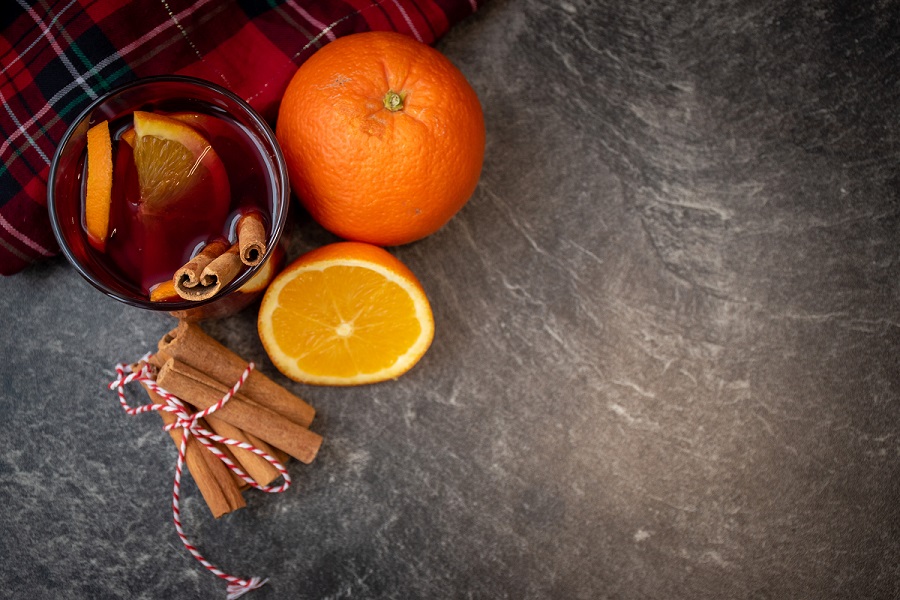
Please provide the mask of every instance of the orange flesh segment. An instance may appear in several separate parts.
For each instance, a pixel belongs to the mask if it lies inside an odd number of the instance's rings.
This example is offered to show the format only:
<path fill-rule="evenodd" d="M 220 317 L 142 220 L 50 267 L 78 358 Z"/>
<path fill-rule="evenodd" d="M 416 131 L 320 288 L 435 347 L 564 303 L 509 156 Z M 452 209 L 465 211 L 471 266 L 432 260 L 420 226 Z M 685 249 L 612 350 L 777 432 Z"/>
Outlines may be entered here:
<path fill-rule="evenodd" d="M 208 184 L 209 203 L 226 208 L 230 198 L 229 181 L 222 162 L 210 144 L 197 130 L 181 121 L 157 114 L 140 111 L 134 111 L 135 158 L 144 209 L 152 212 L 159 211 L 189 195 L 195 186 Z"/>
<path fill-rule="evenodd" d="M 415 316 L 414 306 L 408 294 L 396 284 L 365 268 L 334 265 L 321 271 L 310 271 L 299 276 L 281 292 L 278 308 L 272 316 L 279 345 L 288 353 L 305 372 L 319 376 L 352 377 L 360 373 L 374 372 L 390 367 L 418 337 L 422 328 Z M 293 322 L 301 322 L 305 326 L 302 330 L 291 328 Z"/>
<path fill-rule="evenodd" d="M 104 251 L 108 237 L 112 196 L 113 171 L 112 150 L 112 144 L 107 120 L 92 127 L 87 133 L 87 158 L 88 168 L 85 201 L 85 224 L 90 244 L 99 251 Z"/>

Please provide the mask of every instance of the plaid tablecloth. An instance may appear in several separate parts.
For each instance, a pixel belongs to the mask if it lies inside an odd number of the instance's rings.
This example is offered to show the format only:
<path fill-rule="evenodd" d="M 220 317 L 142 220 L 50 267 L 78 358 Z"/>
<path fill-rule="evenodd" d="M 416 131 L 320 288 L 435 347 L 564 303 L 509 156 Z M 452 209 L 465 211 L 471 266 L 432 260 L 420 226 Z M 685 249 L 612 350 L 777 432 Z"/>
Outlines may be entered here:
<path fill-rule="evenodd" d="M 58 254 L 46 207 L 46 184 L 54 151 L 69 124 L 89 102 L 109 90 L 138 77 L 163 74 L 179 74 L 200 77 L 222 85 L 245 99 L 273 124 L 280 97 L 297 66 L 322 46 L 342 35 L 369 30 L 396 30 L 430 44 L 442 36 L 451 26 L 476 10 L 486 0 L 58 0 L 3 0 L 0 9 L 0 161 L 0 275 L 15 274 L 33 261 Z"/>

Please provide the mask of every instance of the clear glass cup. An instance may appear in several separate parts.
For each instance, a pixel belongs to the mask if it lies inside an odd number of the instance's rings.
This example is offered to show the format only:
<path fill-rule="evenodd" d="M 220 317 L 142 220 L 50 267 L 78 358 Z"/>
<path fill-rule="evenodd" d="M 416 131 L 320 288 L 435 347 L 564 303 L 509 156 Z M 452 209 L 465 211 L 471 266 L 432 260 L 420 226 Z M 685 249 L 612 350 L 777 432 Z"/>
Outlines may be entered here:
<path fill-rule="evenodd" d="M 177 317 L 196 320 L 228 316 L 247 306 L 260 295 L 283 263 L 284 255 L 282 240 L 289 206 L 290 190 L 284 159 L 271 129 L 260 115 L 244 101 L 224 88 L 203 80 L 178 76 L 164 76 L 140 79 L 112 91 L 97 99 L 78 116 L 64 135 L 52 161 L 48 184 L 48 205 L 53 231 L 64 255 L 88 282 L 106 295 L 127 304 L 152 311 L 167 312 Z M 267 250 L 263 261 L 255 267 L 247 267 L 214 297 L 200 301 L 152 302 L 143 290 L 89 243 L 83 224 L 83 187 L 86 176 L 87 130 L 95 124 L 107 119 L 114 141 L 118 138 L 136 110 L 169 113 L 176 112 L 216 116 L 238 126 L 240 142 L 232 144 L 230 161 L 222 156 L 232 187 L 232 211 L 240 211 L 241 196 L 254 195 L 253 201 L 267 218 Z"/>

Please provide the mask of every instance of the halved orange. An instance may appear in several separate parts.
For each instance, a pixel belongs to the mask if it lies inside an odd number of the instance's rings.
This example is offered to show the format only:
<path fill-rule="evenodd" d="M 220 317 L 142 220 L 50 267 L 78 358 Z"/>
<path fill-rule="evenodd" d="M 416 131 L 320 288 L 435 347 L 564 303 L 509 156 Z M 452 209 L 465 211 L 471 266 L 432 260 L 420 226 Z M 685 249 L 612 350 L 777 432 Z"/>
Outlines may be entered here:
<path fill-rule="evenodd" d="M 298 258 L 275 278 L 266 291 L 259 310 L 258 329 L 263 346 L 274 364 L 284 375 L 296 381 L 313 384 L 346 386 L 378 382 L 398 377 L 414 366 L 430 347 L 434 333 L 434 322 L 430 304 L 418 279 L 403 263 L 382 248 L 359 242 L 341 242 L 322 247 Z"/>
<path fill-rule="evenodd" d="M 208 202 L 227 205 L 230 199 L 230 187 L 224 165 L 209 142 L 192 127 L 178 120 L 154 113 L 134 111 L 134 156 L 138 174 L 142 208 L 145 213 L 155 213 L 162 212 L 180 199 L 196 194 L 209 195 Z M 208 189 L 200 189 L 200 185 L 207 185 Z"/>
<path fill-rule="evenodd" d="M 104 120 L 90 128 L 87 133 L 87 174 L 85 198 L 85 225 L 90 245 L 103 252 L 108 238 L 112 195 L 113 170 L 112 147 L 108 123 Z"/>

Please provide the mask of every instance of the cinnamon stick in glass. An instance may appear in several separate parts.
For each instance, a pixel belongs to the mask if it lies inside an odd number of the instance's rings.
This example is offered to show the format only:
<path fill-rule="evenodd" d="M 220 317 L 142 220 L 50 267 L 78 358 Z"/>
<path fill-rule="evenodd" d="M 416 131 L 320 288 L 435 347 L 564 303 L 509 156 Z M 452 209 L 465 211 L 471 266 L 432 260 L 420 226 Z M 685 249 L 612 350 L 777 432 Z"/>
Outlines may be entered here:
<path fill-rule="evenodd" d="M 215 519 L 223 515 L 244 507 L 246 503 L 241 493 L 235 476 L 232 471 L 196 439 L 192 437 L 187 442 L 185 454 L 185 463 L 203 498 Z M 176 446 L 180 449 L 183 433 L 183 429 L 175 428 L 168 432 Z M 174 414 L 163 411 L 157 411 L 163 421 L 167 425 L 175 422 L 177 418 Z M 165 404 L 164 400 L 156 393 L 144 386 L 153 404 Z"/>
<path fill-rule="evenodd" d="M 196 299 L 197 292 L 192 291 L 200 285 L 201 275 L 206 267 L 215 259 L 225 252 L 229 247 L 227 242 L 220 239 L 207 244 L 199 253 L 174 274 L 173 281 L 177 295 L 185 299 Z"/>
<path fill-rule="evenodd" d="M 238 392 L 230 401 L 215 412 L 216 417 L 280 449 L 304 463 L 309 464 L 315 457 L 321 445 L 322 437 L 300 425 L 273 411 L 252 401 L 246 396 Z M 198 409 L 204 409 L 217 403 L 227 390 L 225 386 L 201 372 L 173 358 L 169 358 L 157 374 L 157 383 L 162 387 Z"/>
<path fill-rule="evenodd" d="M 241 260 L 245 265 L 254 266 L 260 263 L 266 251 L 266 233 L 261 216 L 257 212 L 253 211 L 242 216 L 238 222 L 237 227 L 237 235 Z"/>
<path fill-rule="evenodd" d="M 177 327 L 165 335 L 159 342 L 158 349 L 162 355 L 174 358 L 190 366 L 203 372 L 220 383 L 230 387 L 239 379 L 247 366 L 247 362 L 232 351 L 209 336 L 198 325 L 181 320 Z M 315 416 L 314 408 L 257 370 L 253 370 L 241 388 L 241 394 L 250 398 L 256 403 L 274 411 L 303 427 L 309 427 Z"/>
<path fill-rule="evenodd" d="M 239 253 L 239 248 L 237 243 L 230 247 L 224 242 L 219 240 L 207 245 L 198 255 L 187 264 L 176 272 L 174 278 L 175 289 L 179 296 L 185 299 L 199 301 L 215 296 L 239 274 L 243 267 Z M 226 246 L 225 250 L 220 252 L 222 245 Z"/>
<path fill-rule="evenodd" d="M 242 269 L 242 263 L 240 257 L 240 252 L 238 244 L 235 244 L 230 247 L 222 254 L 209 263 L 203 270 L 200 277 L 200 285 L 208 289 L 212 290 L 212 296 L 233 280 Z"/>

